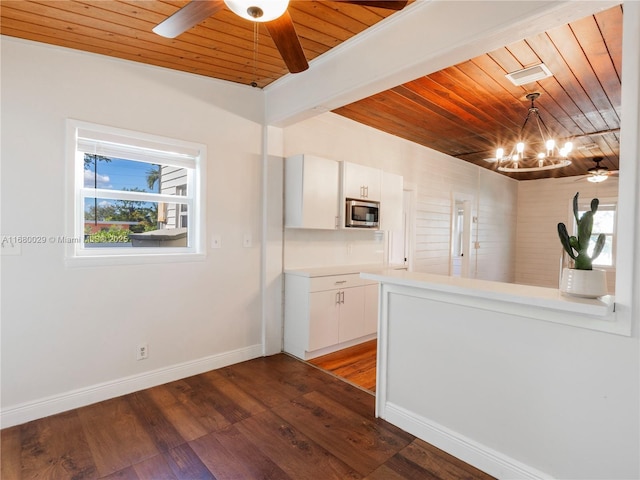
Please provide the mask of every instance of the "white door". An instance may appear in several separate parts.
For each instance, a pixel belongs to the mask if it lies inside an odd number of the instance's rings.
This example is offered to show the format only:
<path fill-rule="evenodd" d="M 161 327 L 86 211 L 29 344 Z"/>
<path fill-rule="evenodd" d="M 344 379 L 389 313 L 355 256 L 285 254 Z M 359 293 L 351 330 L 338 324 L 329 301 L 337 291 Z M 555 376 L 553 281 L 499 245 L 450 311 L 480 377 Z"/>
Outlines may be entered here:
<path fill-rule="evenodd" d="M 450 263 L 450 275 L 462 277 L 466 278 L 470 276 L 471 242 L 472 216 L 472 200 L 466 196 L 460 196 L 456 195 L 453 200 L 453 204 L 451 218 L 451 240 Z"/>

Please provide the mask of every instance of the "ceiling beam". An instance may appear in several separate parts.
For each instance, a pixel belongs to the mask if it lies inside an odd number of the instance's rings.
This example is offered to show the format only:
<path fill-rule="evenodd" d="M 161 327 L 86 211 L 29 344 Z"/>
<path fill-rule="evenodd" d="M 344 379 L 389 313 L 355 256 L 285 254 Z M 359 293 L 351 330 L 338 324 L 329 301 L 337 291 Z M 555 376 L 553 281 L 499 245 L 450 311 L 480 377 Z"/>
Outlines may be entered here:
<path fill-rule="evenodd" d="M 309 70 L 295 75 L 287 75 L 265 88 L 265 123 L 269 125 L 284 126 L 348 104 L 379 92 L 458 63 L 548 29 L 582 18 L 620 3 L 614 0 L 587 2 L 561 1 L 472 1 L 466 2 L 417 0 L 402 11 L 391 16 L 311 62 Z"/>

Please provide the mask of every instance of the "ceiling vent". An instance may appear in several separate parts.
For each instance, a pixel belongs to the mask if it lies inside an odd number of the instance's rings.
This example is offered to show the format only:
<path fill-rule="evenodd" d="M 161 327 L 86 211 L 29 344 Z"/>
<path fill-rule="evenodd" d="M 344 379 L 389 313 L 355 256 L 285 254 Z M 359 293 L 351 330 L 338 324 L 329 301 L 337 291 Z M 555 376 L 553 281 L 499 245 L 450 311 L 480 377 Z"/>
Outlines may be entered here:
<path fill-rule="evenodd" d="M 542 64 L 538 64 L 530 67 L 507 74 L 506 76 L 514 85 L 519 86 L 534 82 L 553 75 L 546 65 Z"/>

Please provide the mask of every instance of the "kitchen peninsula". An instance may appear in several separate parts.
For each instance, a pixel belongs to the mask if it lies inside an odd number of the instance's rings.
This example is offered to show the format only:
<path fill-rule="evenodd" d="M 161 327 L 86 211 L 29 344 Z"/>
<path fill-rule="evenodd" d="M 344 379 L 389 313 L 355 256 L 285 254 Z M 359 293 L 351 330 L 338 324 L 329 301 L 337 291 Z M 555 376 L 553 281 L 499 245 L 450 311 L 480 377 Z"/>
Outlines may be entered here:
<path fill-rule="evenodd" d="M 614 421 L 611 406 L 604 399 L 625 397 L 610 381 L 611 373 L 602 367 L 603 357 L 615 355 L 616 346 L 629 335 L 628 325 L 616 318 L 614 299 L 608 295 L 599 300 L 567 297 L 552 289 L 420 273 L 387 271 L 383 273 L 361 273 L 362 280 L 380 282 L 376 415 L 499 478 L 575 478 L 575 465 L 590 461 L 586 452 L 599 452 L 620 426 Z M 612 421 L 593 424 L 590 419 L 601 415 Z M 603 352 L 602 339 L 607 340 L 607 348 Z"/>

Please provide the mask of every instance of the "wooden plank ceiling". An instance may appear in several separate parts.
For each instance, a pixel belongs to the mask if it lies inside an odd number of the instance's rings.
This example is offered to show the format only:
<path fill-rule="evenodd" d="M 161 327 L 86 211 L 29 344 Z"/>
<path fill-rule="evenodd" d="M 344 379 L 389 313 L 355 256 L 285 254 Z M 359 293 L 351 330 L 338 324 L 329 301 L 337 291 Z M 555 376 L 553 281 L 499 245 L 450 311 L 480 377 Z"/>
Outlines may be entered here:
<path fill-rule="evenodd" d="M 527 113 L 526 93 L 536 91 L 542 93 L 537 103 L 543 119 L 557 138 L 572 139 L 575 145 L 571 166 L 543 172 L 506 174 L 518 179 L 581 175 L 594 165 L 592 157 L 604 157 L 602 164 L 612 170 L 618 169 L 621 92 L 620 85 L 621 63 L 622 5 L 572 23 L 550 30 L 335 110 L 340 115 L 495 171 L 498 164 L 486 161 L 500 144 L 509 151 L 508 141 L 516 137 Z M 288 72 L 264 26 L 245 21 L 225 8 L 174 40 L 155 35 L 151 29 L 186 4 L 188 0 L 0 0 L 0 33 L 7 35 L 179 70 L 244 84 L 264 87 Z M 308 61 L 315 58 L 395 12 L 391 10 L 323 0 L 291 0 L 289 10 Z M 544 62 L 555 75 L 517 88 L 505 78 L 505 74 Z"/>
<path fill-rule="evenodd" d="M 174 39 L 164 38 L 152 32 L 152 28 L 187 4 L 188 0 L 1 0 L 0 18 L 2 34 L 174 69 L 249 85 L 255 82 L 258 87 L 263 87 L 289 72 L 264 25 L 247 21 L 239 17 L 226 8 Z M 329 1 L 291 0 L 288 8 L 308 61 L 313 59 L 392 14 L 394 10 Z"/>
<path fill-rule="evenodd" d="M 621 96 L 622 5 L 531 37 L 337 109 L 336 113 L 373 127 L 483 167 L 497 171 L 498 163 L 485 160 L 494 156 L 499 145 L 509 152 L 524 122 L 530 103 L 525 97 L 530 92 L 542 93 L 536 103 L 543 120 L 556 137 L 573 141 L 572 164 L 559 169 L 528 173 L 503 173 L 519 180 L 582 175 L 595 165 L 593 157 L 603 157 L 601 164 L 613 171 L 618 170 Z M 544 63 L 553 73 L 552 77 L 521 86 L 514 86 L 504 75 L 539 63 Z"/>

